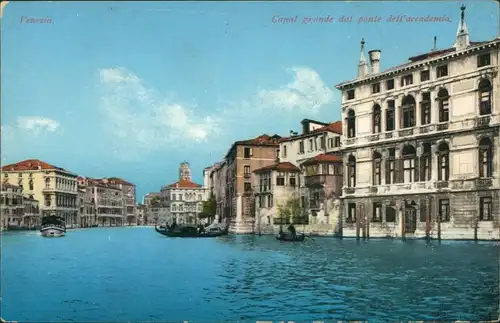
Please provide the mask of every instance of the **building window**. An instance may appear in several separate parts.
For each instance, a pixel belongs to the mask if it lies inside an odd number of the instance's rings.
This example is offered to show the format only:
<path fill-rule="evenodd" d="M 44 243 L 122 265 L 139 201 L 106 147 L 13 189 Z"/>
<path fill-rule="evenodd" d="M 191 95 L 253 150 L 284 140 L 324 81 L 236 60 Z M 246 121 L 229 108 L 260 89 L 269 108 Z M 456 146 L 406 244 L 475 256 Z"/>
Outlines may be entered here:
<path fill-rule="evenodd" d="M 328 138 L 328 148 L 333 148 L 334 146 L 334 138 Z"/>
<path fill-rule="evenodd" d="M 335 137 L 334 144 L 335 147 L 340 147 L 341 145 L 341 141 L 340 139 L 342 138 L 338 137 Z"/>
<path fill-rule="evenodd" d="M 250 173 L 250 166 L 248 165 L 244 165 L 244 175 L 250 175 L 251 171 Z"/>
<path fill-rule="evenodd" d="M 374 134 L 376 133 L 380 133 L 381 131 L 381 109 L 379 105 L 378 104 L 374 106 L 373 111 L 372 129 Z"/>
<path fill-rule="evenodd" d="M 348 159 L 348 187 L 355 187 L 356 185 L 356 161 L 355 157 L 351 155 Z"/>
<path fill-rule="evenodd" d="M 353 100 L 355 97 L 355 91 L 354 89 L 352 90 L 348 90 L 347 93 L 347 100 Z"/>
<path fill-rule="evenodd" d="M 18 185 L 21 189 L 22 191 L 23 187 L 23 180 L 21 179 L 18 180 Z"/>
<path fill-rule="evenodd" d="M 408 86 L 413 84 L 413 75 L 411 74 L 404 76 L 401 79 L 401 87 Z"/>
<path fill-rule="evenodd" d="M 480 197 L 480 204 L 479 221 L 491 221 L 493 220 L 492 213 L 492 198 L 490 197 Z"/>
<path fill-rule="evenodd" d="M 394 79 L 389 79 L 391 80 L 387 80 L 386 84 L 387 90 L 390 90 L 394 89 Z"/>
<path fill-rule="evenodd" d="M 280 172 L 280 173 L 277 174 L 276 181 L 276 185 L 279 186 L 284 186 L 285 184 L 285 174 Z"/>
<path fill-rule="evenodd" d="M 320 141 L 320 149 L 323 149 L 323 151 L 326 147 L 326 140 L 325 136 L 327 135 L 323 135 L 319 137 Z"/>
<path fill-rule="evenodd" d="M 402 154 L 403 164 L 404 183 L 410 183 L 416 181 L 416 171 L 415 162 L 417 157 L 416 156 L 416 151 L 414 147 L 410 145 L 408 145 L 403 148 Z"/>
<path fill-rule="evenodd" d="M 382 220 L 382 205 L 380 202 L 376 202 L 374 203 L 373 204 L 373 209 L 372 218 L 372 222 L 381 222 Z"/>
<path fill-rule="evenodd" d="M 299 154 L 303 154 L 305 150 L 304 147 L 304 141 L 300 141 L 299 144 Z"/>
<path fill-rule="evenodd" d="M 246 147 L 244 147 L 244 158 L 250 158 L 252 155 L 252 148 Z"/>
<path fill-rule="evenodd" d="M 355 123 L 356 119 L 355 117 L 355 113 L 353 110 L 349 110 L 346 122 L 347 124 L 347 137 L 349 138 L 353 138 L 355 137 L 356 127 Z"/>
<path fill-rule="evenodd" d="M 423 143 L 423 152 L 420 158 L 421 162 L 420 181 L 430 181 L 431 179 L 432 168 L 431 165 L 432 158 L 431 149 L 431 145 L 427 143 Z"/>
<path fill-rule="evenodd" d="M 356 221 L 356 204 L 354 203 L 348 203 L 348 212 L 346 220 L 347 223 L 355 223 Z"/>
<path fill-rule="evenodd" d="M 439 166 L 438 179 L 440 181 L 448 181 L 449 179 L 449 148 L 447 144 L 445 143 L 441 143 L 438 148 L 438 168 Z"/>
<path fill-rule="evenodd" d="M 386 208 L 386 222 L 391 223 L 397 222 L 396 221 L 396 212 L 394 208 L 389 206 L 387 207 Z"/>
<path fill-rule="evenodd" d="M 273 195 L 268 195 L 267 198 L 267 206 L 268 208 L 272 208 L 273 206 Z"/>
<path fill-rule="evenodd" d="M 443 66 L 438 66 L 436 70 L 437 72 L 437 73 L 436 77 L 439 78 L 443 77 L 448 76 L 448 65 L 441 65 Z"/>
<path fill-rule="evenodd" d="M 245 182 L 244 185 L 244 190 L 245 192 L 249 192 L 252 191 L 251 183 L 247 182 Z"/>
<path fill-rule="evenodd" d="M 34 190 L 34 185 L 33 180 L 30 180 L 29 183 L 29 190 Z"/>
<path fill-rule="evenodd" d="M 491 82 L 487 79 L 482 79 L 479 84 L 478 88 L 479 96 L 479 105 L 480 115 L 486 115 L 491 114 L 492 110 L 492 89 Z"/>
<path fill-rule="evenodd" d="M 443 222 L 449 222 L 450 220 L 450 208 L 449 199 L 440 199 L 439 202 L 439 211 L 440 221 Z"/>
<path fill-rule="evenodd" d="M 376 84 L 372 84 L 372 93 L 379 93 L 380 91 L 380 83 L 374 83 Z"/>
<path fill-rule="evenodd" d="M 480 178 L 488 178 L 492 177 L 493 160 L 492 141 L 488 138 L 482 138 L 479 143 L 479 174 Z"/>
<path fill-rule="evenodd" d="M 375 152 L 373 155 L 373 185 L 381 185 L 381 171 L 382 157 L 380 153 L 379 152 Z"/>
<path fill-rule="evenodd" d="M 420 80 L 421 82 L 425 82 L 430 80 L 430 71 L 428 70 L 423 70 L 425 71 L 421 71 L 420 76 Z"/>
<path fill-rule="evenodd" d="M 402 128 L 407 128 L 414 127 L 415 125 L 415 100 L 412 95 L 408 95 L 402 99 Z"/>
<path fill-rule="evenodd" d="M 313 139 L 309 139 L 309 152 L 311 152 L 315 150 L 314 144 L 314 140 Z"/>
<path fill-rule="evenodd" d="M 441 89 L 438 93 L 437 98 L 439 105 L 439 122 L 448 122 L 449 120 L 449 98 L 448 91 L 445 89 Z"/>
<path fill-rule="evenodd" d="M 491 65 L 491 58 L 490 53 L 485 53 L 487 54 L 478 55 L 477 58 L 477 67 L 480 68 L 482 67 Z"/>
<path fill-rule="evenodd" d="M 393 100 L 389 100 L 387 104 L 386 117 L 386 131 L 393 131 L 395 128 L 395 101 Z"/>
<path fill-rule="evenodd" d="M 285 145 L 283 145 L 282 152 L 282 157 L 286 158 L 287 156 L 287 146 Z"/>
<path fill-rule="evenodd" d="M 430 93 L 428 92 L 424 92 L 426 93 L 422 93 L 422 102 L 420 102 L 421 114 L 421 125 L 425 125 L 430 124 L 431 120 L 431 104 Z"/>
<path fill-rule="evenodd" d="M 289 176 L 289 185 L 293 187 L 297 186 L 296 185 L 296 175 L 292 173 L 290 173 Z"/>
<path fill-rule="evenodd" d="M 389 150 L 389 154 L 388 159 L 386 163 L 386 184 L 391 184 L 395 183 L 395 162 L 396 164 L 395 155 L 395 148 L 390 148 Z"/>

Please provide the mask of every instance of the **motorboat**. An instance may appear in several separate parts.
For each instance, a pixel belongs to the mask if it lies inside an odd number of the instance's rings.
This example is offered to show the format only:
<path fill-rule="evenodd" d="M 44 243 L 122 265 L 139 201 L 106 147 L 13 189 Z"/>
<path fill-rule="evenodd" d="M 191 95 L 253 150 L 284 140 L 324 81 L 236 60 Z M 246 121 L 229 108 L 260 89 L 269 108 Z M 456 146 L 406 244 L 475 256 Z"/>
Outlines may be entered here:
<path fill-rule="evenodd" d="M 65 220 L 61 217 L 52 215 L 48 216 L 42 218 L 42 223 L 40 229 L 41 236 L 46 237 L 60 237 L 65 236 L 66 230 Z"/>

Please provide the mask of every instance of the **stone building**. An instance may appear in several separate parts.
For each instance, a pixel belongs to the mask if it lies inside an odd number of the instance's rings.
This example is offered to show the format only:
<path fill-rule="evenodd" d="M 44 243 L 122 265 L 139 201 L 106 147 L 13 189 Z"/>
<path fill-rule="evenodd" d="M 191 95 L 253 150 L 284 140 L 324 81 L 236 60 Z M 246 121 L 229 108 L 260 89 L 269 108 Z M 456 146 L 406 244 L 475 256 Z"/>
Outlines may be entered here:
<path fill-rule="evenodd" d="M 115 177 L 111 177 L 105 179 L 108 183 L 117 187 L 121 189 L 124 201 L 124 205 L 123 206 L 124 210 L 123 215 L 124 213 L 124 222 L 129 225 L 133 225 L 137 224 L 136 211 L 136 188 L 135 184 L 129 182 L 123 179 Z"/>
<path fill-rule="evenodd" d="M 224 202 L 218 204 L 218 208 L 222 208 L 223 214 L 223 221 L 230 224 L 229 232 L 236 233 L 250 233 L 254 232 L 255 218 L 255 199 L 251 188 L 254 181 L 253 170 L 271 165 L 277 162 L 280 136 L 276 135 L 270 136 L 265 134 L 249 140 L 237 141 L 232 145 L 225 157 L 219 170 L 220 171 L 219 182 L 220 187 L 215 190 L 220 192 L 223 190 Z"/>
<path fill-rule="evenodd" d="M 217 221 L 222 222 L 229 219 L 229 202 L 226 198 L 226 193 L 228 189 L 227 180 L 228 176 L 227 171 L 227 165 L 226 161 L 222 161 L 215 164 L 211 168 L 207 187 L 209 188 L 210 193 L 214 195 L 216 202 L 216 217 Z"/>
<path fill-rule="evenodd" d="M 123 226 L 125 220 L 124 207 L 124 199 L 122 189 L 115 185 L 110 183 L 105 179 L 95 179 L 87 178 L 87 190 L 90 190 L 91 198 L 97 221 L 96 225 L 103 226 Z"/>
<path fill-rule="evenodd" d="M 192 181 L 192 177 L 191 170 L 187 162 L 180 163 L 179 172 L 179 180 L 172 184 L 162 187 L 161 192 L 161 202 L 165 205 L 166 209 L 165 216 L 161 217 L 161 222 L 167 223 L 171 223 L 175 220 L 177 224 L 194 224 L 202 222 L 198 217 L 202 210 L 203 206 L 203 202 L 207 200 L 209 196 L 209 189 Z"/>
<path fill-rule="evenodd" d="M 37 199 L 36 201 L 32 196 L 24 196 L 22 187 L 4 182 L 1 186 L 0 195 L 0 210 L 1 216 L 0 227 L 2 230 L 9 229 L 27 229 L 34 228 L 40 225 L 41 221 L 41 215 Z"/>
<path fill-rule="evenodd" d="M 340 153 L 342 130 L 342 122 L 324 123 L 312 120 L 306 119 L 302 122 L 302 134 L 291 131 L 289 137 L 280 139 L 279 148 L 279 161 L 272 165 L 255 170 L 256 220 L 260 231 L 265 224 L 276 224 L 284 222 L 278 211 L 280 205 L 285 205 L 289 200 L 297 199 L 300 203 L 300 207 L 307 216 L 306 223 L 325 233 L 339 233 L 340 229 L 338 222 L 342 210 L 340 206 L 340 196 L 342 192 L 342 157 Z M 286 223 L 295 221 L 286 219 Z"/>
<path fill-rule="evenodd" d="M 470 41 L 468 28 L 465 22 L 465 7 L 463 7 L 454 45 L 446 49 L 434 49 L 427 53 L 412 57 L 405 64 L 380 71 L 381 50 L 369 50 L 370 67 L 364 56 L 364 41 L 361 42 L 361 56 L 356 79 L 339 84 L 336 88 L 342 91 L 342 114 L 345 121 L 343 151 L 345 165 L 343 235 L 353 237 L 427 237 L 443 239 L 499 239 L 500 163 L 499 135 L 500 119 L 498 84 L 498 63 L 500 39 L 477 42 Z"/>
<path fill-rule="evenodd" d="M 36 159 L 30 159 L 15 163 L 6 165 L 2 167 L 2 181 L 9 184 L 19 186 L 22 190 L 24 196 L 31 197 L 41 203 L 40 206 L 42 216 L 49 215 L 55 215 L 63 217 L 65 219 L 67 227 L 78 227 L 77 200 L 77 185 L 76 181 L 77 175 L 64 169 Z"/>
<path fill-rule="evenodd" d="M 98 223 L 95 206 L 93 200 L 94 200 L 94 196 L 92 192 L 92 187 L 89 187 L 87 179 L 83 177 L 79 176 L 77 179 L 78 191 L 78 205 L 79 223 L 80 227 L 92 227 Z"/>

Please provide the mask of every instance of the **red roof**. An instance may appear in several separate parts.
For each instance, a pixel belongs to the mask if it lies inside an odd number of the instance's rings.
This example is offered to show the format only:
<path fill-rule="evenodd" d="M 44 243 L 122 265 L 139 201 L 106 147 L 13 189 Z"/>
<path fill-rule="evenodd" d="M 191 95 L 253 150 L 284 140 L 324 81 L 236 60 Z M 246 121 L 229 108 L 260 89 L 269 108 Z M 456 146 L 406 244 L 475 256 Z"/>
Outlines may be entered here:
<path fill-rule="evenodd" d="M 343 162 L 343 158 L 341 154 L 321 154 L 309 159 L 302 163 L 302 165 L 310 165 L 323 163 L 342 162 Z"/>
<path fill-rule="evenodd" d="M 255 172 L 253 173 L 259 173 L 267 171 L 271 171 L 292 172 L 300 172 L 299 168 L 293 164 L 289 162 L 283 162 L 279 163 L 263 167 L 253 171 Z"/>
<path fill-rule="evenodd" d="M 105 178 L 112 184 L 119 184 L 131 186 L 135 186 L 134 184 L 120 178 L 115 177 L 111 177 L 109 178 Z"/>
<path fill-rule="evenodd" d="M 29 159 L 20 162 L 6 165 L 1 168 L 2 171 L 17 171 L 40 170 L 58 170 L 67 171 L 63 168 L 62 168 L 52 165 L 40 160 L 36 159 Z"/>
<path fill-rule="evenodd" d="M 266 134 L 262 135 L 254 138 L 235 142 L 234 145 L 247 145 L 266 146 L 278 146 L 281 136 L 277 135 L 270 136 Z"/>
<path fill-rule="evenodd" d="M 279 142 L 285 142 L 302 138 L 315 134 L 316 134 L 324 132 L 331 132 L 336 133 L 342 135 L 342 121 L 337 121 L 332 123 L 331 123 L 323 127 L 318 128 L 307 133 L 295 136 L 281 138 Z"/>
<path fill-rule="evenodd" d="M 173 188 L 181 188 L 185 189 L 194 188 L 199 188 L 202 186 L 198 184 L 188 180 L 180 180 L 176 182 L 168 186 L 168 187 Z"/>

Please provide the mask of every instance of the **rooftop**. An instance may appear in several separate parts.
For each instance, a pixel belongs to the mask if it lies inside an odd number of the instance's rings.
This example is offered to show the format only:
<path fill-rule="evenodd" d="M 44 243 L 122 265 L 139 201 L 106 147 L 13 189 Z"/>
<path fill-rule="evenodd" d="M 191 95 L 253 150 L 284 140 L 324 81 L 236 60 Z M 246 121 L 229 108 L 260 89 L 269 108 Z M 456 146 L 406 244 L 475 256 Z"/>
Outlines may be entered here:
<path fill-rule="evenodd" d="M 325 132 L 332 132 L 337 134 L 342 135 L 342 121 L 335 121 L 317 129 L 311 131 L 307 133 L 299 135 L 287 137 L 280 138 L 280 142 L 285 142 L 294 140 L 298 139 Z M 312 121 L 316 123 L 318 122 L 314 121 Z"/>
<path fill-rule="evenodd" d="M 2 166 L 1 170 L 5 172 L 18 171 L 43 170 L 60 170 L 66 172 L 71 173 L 63 168 L 55 166 L 43 161 L 36 159 L 30 159 L 24 160 L 19 162 Z"/>
<path fill-rule="evenodd" d="M 186 189 L 195 188 L 199 188 L 202 186 L 198 184 L 188 180 L 180 180 L 176 182 L 167 186 L 170 188 L 177 188 Z"/>
<path fill-rule="evenodd" d="M 256 170 L 254 170 L 254 173 L 259 173 L 269 171 L 293 172 L 300 172 L 299 168 L 293 164 L 289 162 L 280 162 L 282 163 L 278 163 L 260 168 Z"/>
<path fill-rule="evenodd" d="M 341 154 L 321 154 L 314 157 L 303 162 L 302 165 L 311 165 L 323 163 L 342 162 L 343 162 L 343 158 Z"/>

